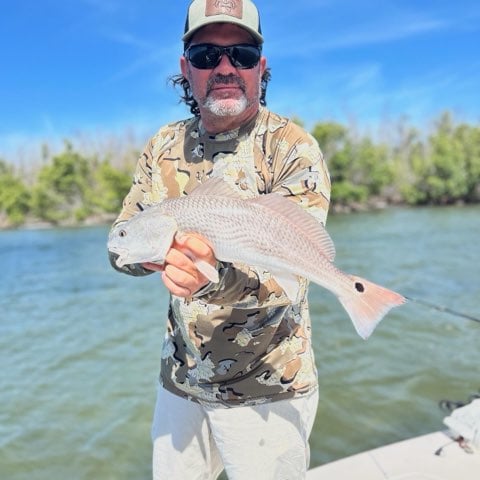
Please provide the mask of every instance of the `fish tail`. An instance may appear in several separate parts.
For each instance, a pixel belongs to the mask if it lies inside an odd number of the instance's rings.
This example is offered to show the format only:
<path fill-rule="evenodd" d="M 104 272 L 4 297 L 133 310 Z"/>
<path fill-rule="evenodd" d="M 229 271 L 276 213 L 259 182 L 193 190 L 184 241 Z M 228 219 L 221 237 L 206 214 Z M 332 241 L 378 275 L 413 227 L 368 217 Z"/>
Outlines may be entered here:
<path fill-rule="evenodd" d="M 390 309 L 404 304 L 406 300 L 402 295 L 368 281 L 362 278 L 351 275 L 348 275 L 352 282 L 352 288 L 349 293 L 338 297 L 340 301 L 348 313 L 358 334 L 364 339 L 368 338 L 378 324 Z"/>

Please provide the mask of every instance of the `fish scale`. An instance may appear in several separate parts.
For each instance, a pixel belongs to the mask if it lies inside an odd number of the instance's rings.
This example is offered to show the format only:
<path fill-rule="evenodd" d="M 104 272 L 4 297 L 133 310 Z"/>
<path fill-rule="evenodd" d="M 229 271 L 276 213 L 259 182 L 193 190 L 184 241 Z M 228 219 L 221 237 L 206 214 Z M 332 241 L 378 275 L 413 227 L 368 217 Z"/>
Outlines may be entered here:
<path fill-rule="evenodd" d="M 165 213 L 175 217 L 181 231 L 199 233 L 205 236 L 213 245 L 216 256 L 219 260 L 244 263 L 263 267 L 268 270 L 278 270 L 280 260 L 282 270 L 286 269 L 295 275 L 308 278 L 318 284 L 333 291 L 338 297 L 342 290 L 351 286 L 351 279 L 328 261 L 312 240 L 307 237 L 300 228 L 297 232 L 285 217 L 275 215 L 271 210 L 247 200 L 229 199 L 223 199 L 219 204 L 211 197 L 192 196 L 165 201 Z M 305 257 L 304 252 L 309 252 L 309 258 Z"/>
<path fill-rule="evenodd" d="M 276 266 L 277 258 L 290 263 L 289 268 L 297 270 L 296 274 L 304 276 L 304 269 L 297 269 L 301 258 L 297 256 L 293 257 L 294 252 L 300 251 L 312 246 L 303 237 L 290 235 L 289 224 L 284 220 L 278 217 L 272 216 L 270 211 L 261 206 L 246 200 L 226 199 L 217 202 L 217 198 L 193 196 L 164 201 L 163 209 L 165 214 L 173 216 L 177 219 L 179 230 L 183 232 L 193 232 L 203 234 L 212 244 L 216 255 L 219 260 L 247 263 L 268 267 Z M 317 260 L 321 260 L 321 255 L 316 251 L 317 256 Z M 269 232 L 268 237 L 264 232 Z"/>

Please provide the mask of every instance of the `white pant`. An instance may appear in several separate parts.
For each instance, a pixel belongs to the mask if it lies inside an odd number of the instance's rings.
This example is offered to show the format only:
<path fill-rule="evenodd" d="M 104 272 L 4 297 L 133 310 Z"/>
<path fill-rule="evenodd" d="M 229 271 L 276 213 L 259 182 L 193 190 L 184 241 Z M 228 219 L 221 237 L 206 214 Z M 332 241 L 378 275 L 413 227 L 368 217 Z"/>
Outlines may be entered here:
<path fill-rule="evenodd" d="M 285 400 L 256 406 L 228 408 L 220 407 L 210 407 L 186 400 L 170 393 L 160 386 L 158 392 L 152 428 L 153 452 L 153 480 L 215 480 L 225 467 L 229 480 L 300 480 L 305 478 L 309 462 L 309 452 L 308 439 L 314 422 L 318 400 L 318 391 L 307 397 L 290 400 Z"/>

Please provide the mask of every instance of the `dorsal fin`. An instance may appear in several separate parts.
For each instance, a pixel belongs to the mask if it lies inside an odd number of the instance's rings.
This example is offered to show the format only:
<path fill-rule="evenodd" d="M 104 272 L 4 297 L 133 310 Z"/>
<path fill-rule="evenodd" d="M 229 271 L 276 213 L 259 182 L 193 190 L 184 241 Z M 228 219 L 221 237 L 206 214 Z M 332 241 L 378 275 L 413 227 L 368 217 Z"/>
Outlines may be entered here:
<path fill-rule="evenodd" d="M 238 199 L 242 197 L 236 192 L 234 188 L 227 183 L 223 178 L 219 177 L 211 177 L 203 183 L 194 189 L 189 195 L 202 195 L 217 196 L 234 198 Z"/>
<path fill-rule="evenodd" d="M 273 215 L 282 215 L 304 232 L 317 244 L 329 261 L 333 262 L 336 253 L 334 243 L 322 224 L 300 206 L 293 201 L 285 197 L 278 193 L 270 193 L 272 194 L 261 195 L 252 199 L 246 200 L 257 203 L 271 210 Z"/>

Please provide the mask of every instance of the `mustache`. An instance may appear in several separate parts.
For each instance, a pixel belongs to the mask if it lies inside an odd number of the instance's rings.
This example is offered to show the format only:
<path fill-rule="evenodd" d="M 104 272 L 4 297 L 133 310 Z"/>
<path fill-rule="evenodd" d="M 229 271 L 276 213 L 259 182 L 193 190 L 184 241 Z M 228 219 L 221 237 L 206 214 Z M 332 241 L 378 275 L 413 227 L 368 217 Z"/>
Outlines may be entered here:
<path fill-rule="evenodd" d="M 227 75 L 225 75 L 218 73 L 213 77 L 208 80 L 207 85 L 207 95 L 209 94 L 215 85 L 224 84 L 222 85 L 237 84 L 244 94 L 246 89 L 245 83 L 241 77 L 237 76 L 232 73 Z"/>

